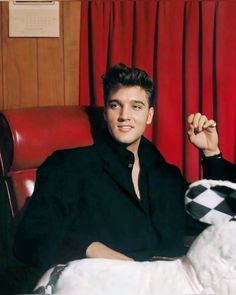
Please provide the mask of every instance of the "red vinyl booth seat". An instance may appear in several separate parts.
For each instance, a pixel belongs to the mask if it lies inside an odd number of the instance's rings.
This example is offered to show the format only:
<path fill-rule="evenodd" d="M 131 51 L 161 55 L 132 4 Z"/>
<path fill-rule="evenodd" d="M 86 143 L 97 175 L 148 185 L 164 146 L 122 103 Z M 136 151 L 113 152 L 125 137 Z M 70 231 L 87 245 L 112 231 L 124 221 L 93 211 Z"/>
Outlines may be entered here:
<path fill-rule="evenodd" d="M 50 107 L 39 107 L 2 111 L 0 114 L 0 153 L 1 175 L 3 178 L 6 191 L 8 198 L 11 211 L 13 216 L 24 204 L 27 198 L 31 196 L 34 189 L 36 170 L 39 165 L 54 151 L 60 149 L 64 149 L 88 145 L 93 143 L 94 138 L 98 135 L 103 125 L 102 114 L 102 108 L 85 107 L 75 106 L 52 106 Z"/>

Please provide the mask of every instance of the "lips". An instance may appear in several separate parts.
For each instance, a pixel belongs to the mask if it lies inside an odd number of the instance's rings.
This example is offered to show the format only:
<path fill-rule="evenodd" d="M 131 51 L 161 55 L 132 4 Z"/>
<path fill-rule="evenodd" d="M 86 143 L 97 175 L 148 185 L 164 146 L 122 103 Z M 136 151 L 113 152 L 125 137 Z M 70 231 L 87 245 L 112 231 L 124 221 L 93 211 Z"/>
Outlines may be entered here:
<path fill-rule="evenodd" d="M 133 126 L 127 125 L 121 125 L 117 126 L 119 130 L 123 132 L 127 132 L 133 129 Z"/>

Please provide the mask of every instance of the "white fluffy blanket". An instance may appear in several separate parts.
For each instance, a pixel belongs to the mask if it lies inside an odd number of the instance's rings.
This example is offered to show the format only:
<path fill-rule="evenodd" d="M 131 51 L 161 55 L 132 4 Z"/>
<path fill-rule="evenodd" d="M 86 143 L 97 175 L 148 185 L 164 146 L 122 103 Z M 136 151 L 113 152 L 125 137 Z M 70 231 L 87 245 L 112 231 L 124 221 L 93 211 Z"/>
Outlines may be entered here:
<path fill-rule="evenodd" d="M 199 235 L 190 248 L 187 255 L 204 290 L 212 290 L 214 294 L 235 294 L 236 290 L 236 220 L 230 221 L 220 225 L 213 225 L 207 228 L 204 232 Z"/>
<path fill-rule="evenodd" d="M 193 293 L 197 294 L 201 292 L 202 288 L 197 279 L 194 272 L 191 281 L 188 274 L 183 267 L 181 260 L 171 261 L 139 262 L 103 259 L 84 259 L 71 262 L 63 271 L 54 290 L 49 285 L 46 289 L 47 294 L 55 293 L 59 294 L 100 295 L 119 295 L 123 294 L 132 295 L 176 294 L 185 293 Z M 46 285 L 52 269 L 39 281 L 38 286 Z"/>
<path fill-rule="evenodd" d="M 66 265 L 57 266 L 49 270 L 40 280 L 35 289 L 35 293 L 79 295 L 119 295 L 123 294 L 132 295 L 177 294 L 234 294 L 236 290 L 236 221 L 227 221 L 222 223 L 216 222 L 216 224 L 209 227 L 196 239 L 187 253 L 187 257 L 171 261 L 138 262 L 102 259 L 88 259 L 78 260 L 70 262 Z"/>

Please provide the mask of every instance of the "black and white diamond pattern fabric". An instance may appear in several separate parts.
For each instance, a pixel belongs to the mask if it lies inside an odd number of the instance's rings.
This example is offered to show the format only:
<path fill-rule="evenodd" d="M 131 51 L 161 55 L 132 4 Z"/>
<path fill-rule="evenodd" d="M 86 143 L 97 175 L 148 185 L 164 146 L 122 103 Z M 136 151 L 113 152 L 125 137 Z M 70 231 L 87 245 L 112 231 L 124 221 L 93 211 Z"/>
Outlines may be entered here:
<path fill-rule="evenodd" d="M 186 211 L 194 218 L 202 222 L 209 224 L 220 224 L 230 220 L 236 218 L 236 184 L 228 181 L 216 180 L 212 180 L 202 179 L 204 180 L 197 181 L 191 184 L 185 195 L 185 201 Z"/>

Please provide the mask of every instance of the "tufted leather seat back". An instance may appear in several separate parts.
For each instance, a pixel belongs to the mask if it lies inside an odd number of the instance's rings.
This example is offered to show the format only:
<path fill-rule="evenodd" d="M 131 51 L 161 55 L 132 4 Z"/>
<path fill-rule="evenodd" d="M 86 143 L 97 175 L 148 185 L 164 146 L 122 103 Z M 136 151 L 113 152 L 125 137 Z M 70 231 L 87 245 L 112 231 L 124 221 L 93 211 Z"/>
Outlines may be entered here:
<path fill-rule="evenodd" d="M 1 111 L 0 116 L 0 154 L 1 176 L 3 178 L 12 214 L 13 216 L 23 206 L 27 198 L 31 196 L 33 192 L 37 167 L 54 151 L 60 149 L 64 149 L 93 144 L 94 136 L 98 135 L 102 125 L 102 108 L 85 107 L 75 106 L 53 106 L 49 107 L 40 107 Z"/>

